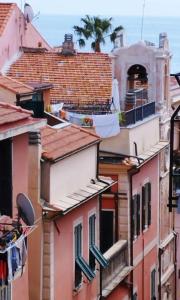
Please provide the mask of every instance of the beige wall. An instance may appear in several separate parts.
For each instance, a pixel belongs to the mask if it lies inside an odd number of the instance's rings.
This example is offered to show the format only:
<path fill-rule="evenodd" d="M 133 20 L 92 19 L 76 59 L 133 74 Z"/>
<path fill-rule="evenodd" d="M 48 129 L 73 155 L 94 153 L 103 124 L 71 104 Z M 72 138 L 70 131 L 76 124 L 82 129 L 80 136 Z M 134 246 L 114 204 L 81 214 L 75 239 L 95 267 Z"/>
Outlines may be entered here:
<path fill-rule="evenodd" d="M 143 122 L 136 123 L 135 125 L 124 128 L 123 129 L 122 127 L 120 132 L 117 136 L 105 139 L 104 138 L 100 145 L 100 150 L 103 150 L 107 151 L 120 153 L 130 155 L 135 155 L 135 152 L 134 141 L 137 145 L 138 155 L 139 155 L 146 151 L 159 142 L 159 118 L 156 114 L 153 118 L 147 119 Z"/>
<path fill-rule="evenodd" d="M 50 178 L 51 182 L 50 189 L 50 201 L 57 201 L 63 197 L 68 195 L 87 185 L 90 181 L 91 178 L 96 178 L 96 168 L 97 148 L 98 147 L 94 146 L 90 148 L 82 151 L 63 160 L 51 165 L 51 171 Z"/>
<path fill-rule="evenodd" d="M 41 177 L 44 179 L 41 183 L 42 188 L 41 191 L 41 197 L 47 201 L 53 202 L 57 202 L 64 197 L 72 193 L 85 186 L 89 183 L 92 178 L 96 178 L 97 153 L 97 147 L 96 145 L 89 148 L 72 155 L 60 161 L 53 164 L 46 162 L 42 163 L 41 172 Z"/>
<path fill-rule="evenodd" d="M 3 102 L 9 103 L 15 105 L 16 103 L 16 94 L 0 86 L 0 101 Z"/>

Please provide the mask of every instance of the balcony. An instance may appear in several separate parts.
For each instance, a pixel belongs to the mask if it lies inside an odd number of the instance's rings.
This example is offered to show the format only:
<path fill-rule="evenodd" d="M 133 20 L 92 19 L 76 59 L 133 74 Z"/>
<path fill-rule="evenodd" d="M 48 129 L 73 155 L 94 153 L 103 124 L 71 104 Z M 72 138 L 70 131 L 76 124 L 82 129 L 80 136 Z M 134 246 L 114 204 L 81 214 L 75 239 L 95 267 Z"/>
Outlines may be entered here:
<path fill-rule="evenodd" d="M 122 116 L 120 122 L 120 126 L 124 127 L 135 124 L 140 121 L 141 121 L 150 116 L 155 114 L 155 102 L 151 102 L 134 108 L 130 110 L 122 112 L 121 114 Z"/>
<path fill-rule="evenodd" d="M 112 246 L 108 251 L 104 253 L 104 257 L 108 260 L 109 264 L 106 268 L 102 270 L 102 295 L 103 297 L 107 297 L 118 285 L 131 271 L 132 267 L 128 265 L 128 244 L 126 240 L 120 240 Z"/>

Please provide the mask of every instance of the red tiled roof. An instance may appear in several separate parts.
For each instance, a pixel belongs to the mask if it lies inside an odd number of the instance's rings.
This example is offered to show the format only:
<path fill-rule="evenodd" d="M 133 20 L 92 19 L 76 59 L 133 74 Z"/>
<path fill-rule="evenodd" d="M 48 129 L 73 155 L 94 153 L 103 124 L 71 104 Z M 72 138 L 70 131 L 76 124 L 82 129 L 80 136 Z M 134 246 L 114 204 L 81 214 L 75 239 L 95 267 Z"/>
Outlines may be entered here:
<path fill-rule="evenodd" d="M 0 3 L 0 36 L 1 36 L 5 28 L 9 18 L 13 10 L 16 5 L 15 3 Z"/>
<path fill-rule="evenodd" d="M 0 103 L 0 125 L 16 122 L 23 119 L 29 118 L 32 114 L 32 112 L 26 110 L 16 106 L 8 104 L 1 102 Z"/>
<path fill-rule="evenodd" d="M 41 130 L 42 152 L 42 157 L 44 158 L 52 161 L 58 158 L 60 158 L 80 150 L 85 147 L 89 146 L 100 141 L 100 139 L 97 135 L 90 133 L 87 131 L 77 126 L 73 125 L 69 125 L 69 126 L 61 128 L 55 128 L 47 126 L 45 127 Z"/>
<path fill-rule="evenodd" d="M 13 92 L 17 94 L 25 94 L 32 93 L 34 89 L 32 87 L 18 81 L 9 77 L 5 76 L 0 76 L 0 86 Z"/>
<path fill-rule="evenodd" d="M 69 101 L 76 102 L 94 102 L 105 101 L 111 98 L 112 72 L 111 60 L 107 54 L 101 53 L 77 53 L 76 55 L 66 56 L 55 52 L 33 53 L 28 53 L 26 52 L 10 67 L 9 75 L 25 83 L 34 82 L 53 83 L 53 88 L 51 91 L 51 100 L 57 100 L 61 102 L 65 102 Z"/>
<path fill-rule="evenodd" d="M 32 113 L 32 112 L 26 110 L 21 108 L 18 106 L 16 106 L 2 102 L 0 102 L 0 139 L 4 139 L 9 137 L 12 136 L 26 132 L 30 130 L 40 128 L 40 127 L 45 126 L 45 120 L 43 119 L 39 119 L 31 117 Z"/>

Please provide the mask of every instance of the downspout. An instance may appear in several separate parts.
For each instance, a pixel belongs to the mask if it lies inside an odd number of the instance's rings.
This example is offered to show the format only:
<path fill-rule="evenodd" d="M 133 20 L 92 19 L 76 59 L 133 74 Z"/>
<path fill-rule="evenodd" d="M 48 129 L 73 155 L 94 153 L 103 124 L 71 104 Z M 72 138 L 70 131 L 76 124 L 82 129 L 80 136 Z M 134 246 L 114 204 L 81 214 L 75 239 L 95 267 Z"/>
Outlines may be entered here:
<path fill-rule="evenodd" d="M 140 169 L 137 169 L 133 168 L 128 171 L 130 184 L 130 208 L 129 212 L 130 222 L 130 265 L 133 266 L 133 238 L 132 221 L 132 200 L 133 197 L 132 192 L 132 179 L 133 175 L 134 175 L 140 172 Z M 131 284 L 130 287 L 130 299 L 133 299 L 133 280 L 134 282 L 133 273 L 133 269 L 130 274 L 130 280 Z"/>
<path fill-rule="evenodd" d="M 175 240 L 175 263 L 174 261 L 175 269 L 175 299 L 177 299 L 177 235 L 175 232 L 174 236 Z"/>
<path fill-rule="evenodd" d="M 159 300 L 161 300 L 161 256 L 163 252 L 162 249 L 159 249 L 159 255 L 158 253 L 159 259 L 159 289 L 158 287 Z"/>
<path fill-rule="evenodd" d="M 103 196 L 99 195 L 99 234 L 100 246 L 102 242 L 101 239 L 101 218 L 102 220 L 101 216 L 102 202 L 102 197 Z M 99 275 L 100 273 L 99 280 L 99 291 L 100 289 L 99 294 L 99 299 L 102 299 L 102 268 L 100 264 L 100 271 Z"/>
<path fill-rule="evenodd" d="M 99 236 L 100 246 L 101 244 L 101 223 L 102 219 L 101 217 L 102 201 L 102 197 L 103 196 L 99 195 Z M 99 279 L 99 299 L 102 299 L 102 268 L 100 264 Z M 100 141 L 97 145 L 97 150 L 96 167 L 96 178 L 98 178 L 99 174 L 99 147 Z"/>

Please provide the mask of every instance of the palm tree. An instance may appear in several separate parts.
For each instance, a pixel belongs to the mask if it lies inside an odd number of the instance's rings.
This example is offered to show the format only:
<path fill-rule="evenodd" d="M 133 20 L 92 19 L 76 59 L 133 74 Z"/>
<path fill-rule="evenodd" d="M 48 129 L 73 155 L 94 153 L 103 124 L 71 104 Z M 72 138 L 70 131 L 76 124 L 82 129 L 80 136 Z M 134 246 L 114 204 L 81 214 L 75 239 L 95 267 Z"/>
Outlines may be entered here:
<path fill-rule="evenodd" d="M 112 23 L 111 25 L 112 18 L 103 18 L 92 16 L 94 17 L 87 15 L 83 18 L 81 18 L 81 22 L 83 23 L 83 27 L 77 26 L 73 26 L 73 28 L 75 32 L 78 36 L 79 37 L 78 42 L 80 47 L 84 47 L 85 45 L 85 40 L 92 39 L 91 48 L 96 52 L 101 52 L 101 48 L 100 46 L 101 44 L 105 44 L 105 39 L 106 37 L 110 37 L 111 42 L 114 42 L 116 38 L 118 32 L 124 28 L 121 26 L 116 27 L 112 32 Z"/>

